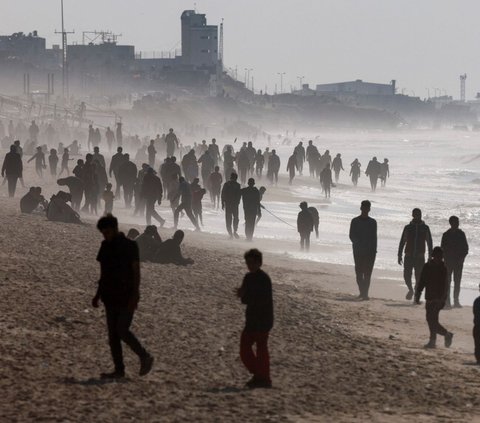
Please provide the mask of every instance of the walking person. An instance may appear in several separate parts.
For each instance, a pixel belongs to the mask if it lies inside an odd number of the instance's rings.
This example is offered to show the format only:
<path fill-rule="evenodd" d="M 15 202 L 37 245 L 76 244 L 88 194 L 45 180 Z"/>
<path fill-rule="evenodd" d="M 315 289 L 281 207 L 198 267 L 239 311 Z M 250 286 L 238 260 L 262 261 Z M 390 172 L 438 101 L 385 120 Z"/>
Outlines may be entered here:
<path fill-rule="evenodd" d="M 148 155 L 148 159 L 149 165 L 152 169 L 153 168 L 155 167 L 155 163 L 156 157 L 157 152 L 155 148 L 155 140 L 151 139 L 150 144 L 147 149 Z"/>
<path fill-rule="evenodd" d="M 362 300 L 369 300 L 369 289 L 377 251 L 377 224 L 376 220 L 370 217 L 371 205 L 370 201 L 366 200 L 361 203 L 361 215 L 351 220 L 350 231 L 350 239 L 352 243 L 355 266 L 356 278 L 360 293 L 358 298 Z"/>
<path fill-rule="evenodd" d="M 145 201 L 146 219 L 146 225 L 150 227 L 152 217 L 156 219 L 160 224 L 162 228 L 165 223 L 165 219 L 162 218 L 155 209 L 155 204 L 157 201 L 160 206 L 162 200 L 163 194 L 163 189 L 161 181 L 159 177 L 155 173 L 154 168 L 149 167 L 143 179 L 141 187 L 140 197 Z"/>
<path fill-rule="evenodd" d="M 437 335 L 442 335 L 445 339 L 445 347 L 450 347 L 453 339 L 453 334 L 443 327 L 439 322 L 439 313 L 445 307 L 448 283 L 447 282 L 447 269 L 443 260 L 443 250 L 439 247 L 435 247 L 432 252 L 431 259 L 423 268 L 420 279 L 415 292 L 415 303 L 420 304 L 421 294 L 425 288 L 426 312 L 426 318 L 430 333 L 430 337 L 429 341 L 424 348 L 436 348 L 436 341 Z"/>
<path fill-rule="evenodd" d="M 408 289 L 406 300 L 412 300 L 415 290 L 412 285 L 412 273 L 415 272 L 415 282 L 417 285 L 425 262 L 425 258 L 426 246 L 428 250 L 429 257 L 431 257 L 433 245 L 431 234 L 429 228 L 422 219 L 422 211 L 416 207 L 412 212 L 413 219 L 410 224 L 404 227 L 400 241 L 398 251 L 398 264 L 404 266 L 404 279 Z M 404 253 L 404 260 L 402 257 Z"/>
<path fill-rule="evenodd" d="M 179 206 L 175 209 L 174 216 L 174 225 L 175 231 L 178 227 L 179 214 L 183 211 L 187 215 L 197 231 L 201 231 L 198 223 L 193 214 L 192 205 L 192 193 L 190 184 L 186 181 L 184 177 L 179 177 L 179 187 L 178 192 L 176 195 L 176 199 L 180 198 L 180 202 Z"/>
<path fill-rule="evenodd" d="M 126 238 L 123 233 L 119 232 L 117 219 L 110 214 L 98 220 L 97 227 L 104 237 L 97 259 L 100 264 L 101 273 L 97 292 L 92 301 L 92 306 L 98 309 L 100 300 L 104 303 L 106 314 L 110 349 L 115 368 L 113 372 L 100 374 L 102 379 L 122 379 L 125 375 L 125 367 L 123 359 L 122 341 L 127 344 L 140 359 L 140 377 L 148 374 L 152 368 L 154 359 L 145 349 L 130 330 L 132 321 L 139 302 L 140 294 L 140 267 L 138 246 L 135 242 Z"/>
<path fill-rule="evenodd" d="M 454 281 L 454 291 L 453 295 L 455 308 L 462 308 L 459 299 L 464 261 L 469 252 L 469 246 L 464 232 L 459 228 L 460 224 L 458 216 L 451 216 L 449 222 L 451 227 L 442 235 L 441 247 L 444 252 L 445 262 L 447 269 L 448 288 L 447 293 L 446 308 L 451 308 L 451 288 L 452 276 Z"/>
<path fill-rule="evenodd" d="M 314 218 L 308 207 L 307 202 L 303 202 L 299 204 L 301 210 L 298 214 L 297 221 L 297 229 L 300 235 L 300 241 L 301 251 L 305 250 L 308 252 L 310 248 L 310 237 L 314 227 Z"/>
<path fill-rule="evenodd" d="M 255 228 L 256 219 L 260 211 L 260 195 L 259 191 L 255 186 L 255 181 L 252 177 L 248 181 L 248 187 L 241 189 L 241 194 L 243 203 L 245 222 L 245 233 L 247 241 L 252 241 Z"/>
<path fill-rule="evenodd" d="M 35 169 L 38 176 L 42 179 L 43 179 L 43 170 L 46 169 L 45 155 L 42 150 L 42 147 L 37 147 L 36 149 L 36 153 L 29 159 L 27 163 L 29 163 L 34 160 L 35 160 Z"/>
<path fill-rule="evenodd" d="M 1 173 L 2 177 L 6 177 L 8 184 L 8 189 L 9 197 L 13 198 L 15 194 L 18 179 L 22 179 L 23 173 L 23 166 L 22 159 L 19 153 L 18 153 L 15 145 L 10 146 L 10 152 L 5 155 L 4 161 L 2 167 Z"/>
<path fill-rule="evenodd" d="M 241 185 L 237 182 L 238 176 L 236 173 L 231 173 L 230 180 L 225 183 L 222 189 L 221 196 L 222 210 L 225 210 L 226 228 L 231 240 L 234 236 L 237 240 L 239 237 L 238 233 L 239 217 L 239 206 L 241 198 Z"/>
<path fill-rule="evenodd" d="M 246 321 L 240 342 L 240 355 L 242 362 L 253 377 L 247 382 L 246 386 L 251 389 L 260 388 L 271 388 L 272 384 L 270 374 L 270 360 L 268 346 L 269 334 L 273 326 L 274 319 L 272 285 L 270 277 L 261 268 L 263 264 L 263 257 L 260 251 L 253 249 L 245 253 L 244 257 L 249 272 L 245 275 L 241 287 L 237 289 L 237 295 L 246 306 Z M 253 350 L 253 345 L 256 345 L 256 351 Z"/>

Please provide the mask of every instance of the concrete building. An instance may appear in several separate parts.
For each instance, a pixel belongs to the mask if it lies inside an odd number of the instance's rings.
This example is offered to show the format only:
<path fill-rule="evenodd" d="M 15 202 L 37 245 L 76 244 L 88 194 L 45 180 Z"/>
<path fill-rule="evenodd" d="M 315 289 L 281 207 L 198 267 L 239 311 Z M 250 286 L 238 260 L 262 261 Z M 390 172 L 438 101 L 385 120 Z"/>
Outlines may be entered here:
<path fill-rule="evenodd" d="M 294 90 L 292 93 L 292 94 L 306 97 L 309 96 L 314 96 L 316 95 L 316 91 L 310 88 L 309 84 L 302 84 L 302 88 L 298 90 Z"/>
<path fill-rule="evenodd" d="M 371 83 L 360 80 L 353 81 L 327 84 L 321 84 L 316 86 L 316 92 L 320 94 L 347 95 L 355 95 L 362 96 L 366 95 L 383 96 L 390 96 L 396 94 L 396 81 L 392 80 L 390 84 Z"/>
<path fill-rule="evenodd" d="M 6 60 L 17 61 L 33 65 L 39 65 L 43 62 L 46 51 L 46 39 L 38 36 L 37 30 L 27 35 L 21 32 L 15 33 L 11 35 L 4 36 L 0 36 L 0 60 Z"/>

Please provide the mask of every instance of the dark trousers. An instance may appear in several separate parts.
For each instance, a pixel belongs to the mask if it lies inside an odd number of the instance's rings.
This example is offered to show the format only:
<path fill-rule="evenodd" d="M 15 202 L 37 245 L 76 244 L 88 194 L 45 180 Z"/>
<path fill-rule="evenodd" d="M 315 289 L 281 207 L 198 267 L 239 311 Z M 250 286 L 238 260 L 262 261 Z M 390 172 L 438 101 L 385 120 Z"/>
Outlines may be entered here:
<path fill-rule="evenodd" d="M 300 232 L 300 242 L 301 248 L 302 250 L 306 249 L 308 252 L 310 248 L 310 238 L 311 232 Z"/>
<path fill-rule="evenodd" d="M 355 269 L 357 282 L 360 294 L 364 298 L 368 297 L 369 293 L 370 284 L 376 256 L 374 255 L 369 255 L 355 254 L 354 252 Z"/>
<path fill-rule="evenodd" d="M 115 366 L 115 370 L 122 372 L 124 371 L 123 353 L 121 341 L 125 342 L 132 350 L 136 354 L 141 358 L 145 356 L 147 353 L 130 329 L 134 314 L 125 308 L 119 308 L 108 306 L 106 306 L 106 313 L 109 342 L 112 358 Z"/>
<path fill-rule="evenodd" d="M 132 184 L 128 183 L 129 184 L 123 184 L 124 197 L 125 203 L 125 207 L 130 209 L 132 202 L 134 190 L 134 186 L 132 182 Z"/>
<path fill-rule="evenodd" d="M 448 334 L 448 332 L 439 322 L 439 314 L 445 305 L 444 301 L 440 300 L 426 300 L 426 319 L 429 327 L 430 333 L 430 340 L 435 341 L 437 334 L 444 336 Z"/>
<path fill-rule="evenodd" d="M 453 296 L 455 305 L 459 302 L 460 289 L 463 271 L 463 267 L 464 261 L 460 260 L 455 261 L 446 261 L 447 272 L 448 282 L 448 289 L 447 304 L 450 305 L 451 303 L 451 294 L 450 296 L 452 278 L 453 276 L 454 284 L 454 289 Z"/>
<path fill-rule="evenodd" d="M 162 225 L 165 221 L 158 213 L 155 209 L 155 205 L 156 201 L 155 199 L 147 199 L 145 200 L 146 210 L 146 223 L 147 225 L 151 225 L 151 223 L 152 217 L 156 219 Z"/>
<path fill-rule="evenodd" d="M 233 233 L 237 233 L 238 229 L 239 221 L 239 209 L 238 205 L 228 205 L 228 203 L 225 207 L 225 215 L 227 232 L 231 235 L 232 235 L 232 222 L 233 224 Z"/>
<path fill-rule="evenodd" d="M 118 173 L 119 172 L 114 171 L 114 176 L 116 183 L 115 198 L 120 198 L 120 191 L 121 183 L 119 182 Z"/>
<path fill-rule="evenodd" d="M 9 197 L 13 198 L 15 194 L 18 177 L 16 176 L 7 176 L 8 188 Z"/>
<path fill-rule="evenodd" d="M 475 349 L 474 353 L 475 353 L 476 362 L 480 364 L 480 326 L 475 325 L 473 329 L 473 334 Z"/>
<path fill-rule="evenodd" d="M 248 210 L 244 210 L 245 220 L 245 231 L 246 239 L 248 240 L 252 240 L 254 232 L 257 214 L 257 210 L 250 211 Z"/>
<path fill-rule="evenodd" d="M 404 280 L 409 290 L 414 290 L 412 286 L 412 279 L 413 271 L 415 272 L 415 292 L 418 284 L 420 280 L 421 273 L 425 264 L 425 260 L 424 256 L 415 257 L 405 256 L 404 259 Z"/>
<path fill-rule="evenodd" d="M 241 335 L 240 350 L 240 355 L 242 362 L 250 373 L 254 375 L 258 380 L 270 382 L 270 363 L 268 347 L 268 342 L 269 332 L 255 332 L 244 330 Z M 256 344 L 256 354 L 253 350 L 253 345 Z"/>
<path fill-rule="evenodd" d="M 192 208 L 191 204 L 183 203 L 181 203 L 176 209 L 174 213 L 174 225 L 176 229 L 178 225 L 179 216 L 181 212 L 181 211 L 185 211 L 190 220 L 197 230 L 199 228 L 198 223 L 193 214 Z"/>

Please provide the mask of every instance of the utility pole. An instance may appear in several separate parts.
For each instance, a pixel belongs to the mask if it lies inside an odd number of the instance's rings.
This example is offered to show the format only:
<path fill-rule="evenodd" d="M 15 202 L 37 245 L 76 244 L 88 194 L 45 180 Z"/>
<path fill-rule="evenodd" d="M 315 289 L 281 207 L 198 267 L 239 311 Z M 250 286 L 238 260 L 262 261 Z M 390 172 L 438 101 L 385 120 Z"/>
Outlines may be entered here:
<path fill-rule="evenodd" d="M 462 102 L 465 102 L 466 98 L 466 84 L 467 74 L 462 74 L 464 75 L 460 75 L 460 98 Z"/>
<path fill-rule="evenodd" d="M 219 53 L 220 71 L 223 72 L 224 56 L 224 33 L 223 28 L 224 24 L 224 20 L 222 17 L 222 21 L 220 25 L 219 48 L 219 50 L 218 48 Z"/>
<path fill-rule="evenodd" d="M 277 73 L 280 77 L 280 94 L 284 93 L 283 92 L 283 76 L 287 73 L 283 72 L 279 73 L 281 72 Z"/>
<path fill-rule="evenodd" d="M 62 93 L 64 101 L 68 98 L 69 94 L 68 75 L 67 47 L 67 34 L 71 34 L 75 31 L 70 32 L 66 32 L 64 24 L 64 7 L 63 0 L 61 0 L 61 22 L 62 28 L 61 32 L 55 31 L 56 34 L 62 34 Z"/>

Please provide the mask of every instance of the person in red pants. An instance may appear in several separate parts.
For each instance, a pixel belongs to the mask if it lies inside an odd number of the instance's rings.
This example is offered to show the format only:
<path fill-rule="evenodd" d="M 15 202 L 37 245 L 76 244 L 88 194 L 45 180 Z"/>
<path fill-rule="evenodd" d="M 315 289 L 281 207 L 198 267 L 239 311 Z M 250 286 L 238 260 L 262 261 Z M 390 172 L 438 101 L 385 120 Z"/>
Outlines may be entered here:
<path fill-rule="evenodd" d="M 268 345 L 268 341 L 269 333 L 273 326 L 273 306 L 272 285 L 270 277 L 261 269 L 263 262 L 262 254 L 258 249 L 253 249 L 246 252 L 244 256 L 247 267 L 249 271 L 244 277 L 242 285 L 237 291 L 237 295 L 246 306 L 246 324 L 241 336 L 240 349 L 240 356 L 243 363 L 247 369 L 253 376 L 246 386 L 250 388 L 270 388 L 272 384 L 270 376 L 270 367 Z M 256 345 L 256 351 L 252 350 L 255 343 Z"/>

